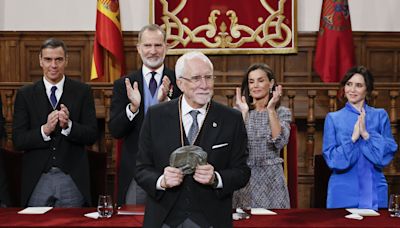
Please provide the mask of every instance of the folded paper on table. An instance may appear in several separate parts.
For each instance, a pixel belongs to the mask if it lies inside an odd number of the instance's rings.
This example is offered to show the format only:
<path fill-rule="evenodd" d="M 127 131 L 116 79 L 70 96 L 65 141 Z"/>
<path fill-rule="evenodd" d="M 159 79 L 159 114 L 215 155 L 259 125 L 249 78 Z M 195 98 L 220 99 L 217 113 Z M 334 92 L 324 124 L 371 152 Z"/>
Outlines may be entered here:
<path fill-rule="evenodd" d="M 251 216 L 246 213 L 242 213 L 236 212 L 232 214 L 232 219 L 235 220 L 249 219 L 250 217 Z"/>
<path fill-rule="evenodd" d="M 117 210 L 117 214 L 120 215 L 144 215 L 145 207 L 144 205 L 125 205 L 123 206 Z"/>
<path fill-rule="evenodd" d="M 380 214 L 378 212 L 371 209 L 363 209 L 351 208 L 347 208 L 349 209 L 345 209 L 349 212 L 353 214 L 357 214 L 361 216 L 379 216 Z"/>
<path fill-rule="evenodd" d="M 345 218 L 351 219 L 362 220 L 363 218 L 364 217 L 357 214 L 348 214 L 350 215 L 346 215 Z"/>
<path fill-rule="evenodd" d="M 54 207 L 28 207 L 20 211 L 18 211 L 18 214 L 43 214 L 52 209 Z"/>
<path fill-rule="evenodd" d="M 94 219 L 98 219 L 100 217 L 98 212 L 93 212 L 85 214 L 84 215 L 84 216 L 90 218 Z"/>
<path fill-rule="evenodd" d="M 276 215 L 277 213 L 270 210 L 268 210 L 264 208 L 251 208 L 251 214 L 254 215 Z"/>
<path fill-rule="evenodd" d="M 247 213 L 241 208 L 236 208 L 236 213 L 235 211 L 232 215 L 232 219 L 235 220 L 249 219 L 250 217 L 251 216 Z"/>

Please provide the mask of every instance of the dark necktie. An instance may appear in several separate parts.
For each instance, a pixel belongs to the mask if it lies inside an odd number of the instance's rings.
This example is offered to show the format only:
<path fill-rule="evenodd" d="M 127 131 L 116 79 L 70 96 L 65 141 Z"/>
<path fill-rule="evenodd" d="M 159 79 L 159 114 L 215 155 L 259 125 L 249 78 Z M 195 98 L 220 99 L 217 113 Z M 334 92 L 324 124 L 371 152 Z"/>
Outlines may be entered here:
<path fill-rule="evenodd" d="M 189 112 L 192 117 L 193 121 L 188 133 L 188 140 L 191 145 L 193 144 L 196 137 L 198 133 L 199 129 L 198 123 L 197 120 L 197 116 L 200 112 L 197 110 L 193 110 Z"/>
<path fill-rule="evenodd" d="M 155 79 L 156 72 L 152 71 L 154 72 L 151 72 L 152 77 L 151 78 L 149 84 L 149 89 L 152 96 L 153 98 L 156 91 L 157 87 L 157 83 Z"/>
<path fill-rule="evenodd" d="M 51 91 L 50 100 L 53 107 L 54 108 L 56 108 L 57 103 L 57 99 L 55 93 L 55 92 L 57 89 L 57 87 L 56 86 L 52 86 L 51 89 Z"/>

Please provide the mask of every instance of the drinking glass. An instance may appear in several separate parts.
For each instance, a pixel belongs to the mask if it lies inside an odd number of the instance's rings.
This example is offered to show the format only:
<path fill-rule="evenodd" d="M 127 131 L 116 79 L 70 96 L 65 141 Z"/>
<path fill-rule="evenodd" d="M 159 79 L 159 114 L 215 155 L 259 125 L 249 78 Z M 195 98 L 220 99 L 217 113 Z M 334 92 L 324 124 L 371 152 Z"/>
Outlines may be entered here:
<path fill-rule="evenodd" d="M 113 212 L 113 204 L 112 199 L 110 195 L 99 195 L 97 209 L 100 218 L 109 218 L 112 216 Z"/>
<path fill-rule="evenodd" d="M 400 217 L 400 194 L 391 194 L 390 197 L 389 201 L 388 210 L 390 214 L 391 217 Z"/>

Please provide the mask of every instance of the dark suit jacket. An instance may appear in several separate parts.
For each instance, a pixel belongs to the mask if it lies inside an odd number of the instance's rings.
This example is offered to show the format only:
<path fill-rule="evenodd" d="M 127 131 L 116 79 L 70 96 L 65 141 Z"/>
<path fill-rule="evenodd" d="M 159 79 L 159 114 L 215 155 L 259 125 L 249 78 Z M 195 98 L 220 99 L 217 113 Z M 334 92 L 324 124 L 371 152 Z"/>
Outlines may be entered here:
<path fill-rule="evenodd" d="M 141 103 L 139 108 L 139 112 L 131 122 L 126 115 L 126 107 L 130 102 L 127 96 L 125 84 L 125 77 L 119 79 L 114 82 L 113 95 L 111 105 L 110 113 L 109 129 L 113 137 L 119 139 L 123 139 L 122 147 L 122 151 L 120 159 L 120 165 L 118 177 L 118 204 L 125 204 L 125 197 L 131 181 L 134 177 L 136 157 L 137 152 L 139 135 L 144 116 L 144 98 L 143 85 L 146 85 L 143 80 L 142 69 L 136 71 L 127 76 L 132 84 L 136 81 L 138 84 L 139 91 L 141 95 Z M 179 89 L 176 85 L 175 73 L 171 70 L 165 67 L 164 66 L 163 76 L 166 75 L 170 80 L 173 87 L 173 93 L 171 97 L 172 98 L 178 97 L 181 93 Z"/>
<path fill-rule="evenodd" d="M 3 115 L 2 108 L 3 107 L 1 99 L 0 100 L 0 140 L 6 137 L 5 126 L 4 128 L 5 124 L 5 119 Z"/>
<path fill-rule="evenodd" d="M 5 172 L 4 164 L 3 159 L 3 151 L 4 150 L 0 149 L 0 206 L 3 205 L 9 205 L 10 203 L 9 192 L 8 194 L 7 178 Z"/>
<path fill-rule="evenodd" d="M 91 145 L 97 140 L 97 122 L 93 97 L 92 92 L 89 86 L 80 82 L 70 79 L 66 76 L 62 95 L 58 104 L 65 104 L 70 112 L 70 119 L 72 122 L 72 128 L 70 133 L 67 137 L 61 134 L 61 130 L 59 127 L 51 136 L 51 140 L 47 142 L 43 140 L 40 129 L 42 125 L 46 123 L 48 115 L 52 110 L 50 102 L 45 90 L 44 82 L 41 80 L 33 84 L 22 87 L 17 93 L 14 105 L 13 130 L 13 142 L 16 149 L 25 151 L 22 163 L 22 175 L 21 206 L 26 206 L 30 196 L 42 173 L 47 171 L 47 166 L 52 160 L 53 154 L 57 153 L 57 160 L 59 168 L 64 172 L 71 175 L 73 180 L 89 205 L 91 201 L 90 195 L 89 168 L 87 154 L 85 149 L 85 145 Z"/>
<path fill-rule="evenodd" d="M 202 214 L 213 227 L 232 227 L 232 195 L 233 191 L 245 186 L 250 176 L 250 170 L 246 163 L 248 155 L 247 148 L 247 135 L 241 114 L 237 111 L 212 101 L 199 135 L 200 140 L 195 142 L 208 154 L 207 160 L 221 176 L 224 188 L 215 189 L 208 185 L 198 184 L 195 188 L 191 188 L 192 193 L 197 197 L 196 207 L 201 209 Z M 150 107 L 146 115 L 140 135 L 139 148 L 135 177 L 140 186 L 148 193 L 144 223 L 144 227 L 161 227 L 167 216 L 171 211 L 185 184 L 164 191 L 155 189 L 157 180 L 163 173 L 164 168 L 169 165 L 170 154 L 176 149 L 181 147 L 180 126 L 178 107 L 178 98 L 169 102 Z M 214 145 L 226 144 L 228 145 L 212 149 Z"/>
<path fill-rule="evenodd" d="M 7 184 L 7 181 L 4 168 L 3 157 L 3 152 L 4 151 L 0 150 L 0 206 L 1 204 L 5 205 L 9 205 L 9 196 Z M 2 103 L 0 98 L 0 140 L 2 140 L 5 135 L 5 130 L 4 126 L 5 122 L 5 119 L 3 115 L 2 108 Z"/>

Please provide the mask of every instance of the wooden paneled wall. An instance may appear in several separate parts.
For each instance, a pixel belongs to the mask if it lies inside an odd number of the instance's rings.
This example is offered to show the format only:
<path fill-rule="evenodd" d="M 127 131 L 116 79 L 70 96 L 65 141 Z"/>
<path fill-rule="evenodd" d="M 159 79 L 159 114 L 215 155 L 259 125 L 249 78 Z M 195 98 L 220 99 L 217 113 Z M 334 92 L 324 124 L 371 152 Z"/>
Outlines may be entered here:
<path fill-rule="evenodd" d="M 322 83 L 312 68 L 316 39 L 316 33 L 299 33 L 298 38 L 298 53 L 286 55 L 273 54 L 267 55 L 214 55 L 210 57 L 214 64 L 216 78 L 215 99 L 232 107 L 235 87 L 240 85 L 244 71 L 251 64 L 257 62 L 264 62 L 268 64 L 274 69 L 278 82 L 284 86 L 285 94 L 282 104 L 291 108 L 294 116 L 293 121 L 298 125 L 298 157 L 299 179 L 299 207 L 313 207 L 314 175 L 313 162 L 314 155 L 321 153 L 323 124 L 326 113 L 338 109 L 343 105 L 337 97 L 339 87 L 337 83 Z M 114 164 L 113 141 L 106 126 L 109 116 L 109 109 L 112 92 L 112 83 L 104 82 L 89 82 L 91 58 L 94 32 L 0 32 L 0 88 L 3 104 L 3 112 L 7 119 L 7 125 L 8 139 L 5 144 L 11 146 L 12 103 L 17 89 L 22 85 L 40 79 L 42 74 L 38 59 L 38 51 L 43 40 L 50 37 L 56 37 L 64 40 L 68 46 L 69 62 L 66 71 L 66 75 L 91 84 L 94 92 L 97 114 L 99 121 L 100 136 L 99 141 L 94 147 L 97 151 L 105 151 L 109 153 L 109 164 L 110 187 L 114 173 Z M 376 87 L 372 104 L 386 109 L 390 115 L 393 134 L 399 143 L 398 127 L 400 107 L 399 103 L 400 75 L 400 33 L 354 33 L 355 50 L 357 63 L 364 65 L 370 69 L 375 77 Z M 141 62 L 136 50 L 137 32 L 124 32 L 124 48 L 128 73 L 141 67 Z M 400 173 L 399 154 L 395 160 L 385 171 L 392 191 L 400 192 Z M 166 65 L 172 68 L 178 56 L 167 56 Z"/>

